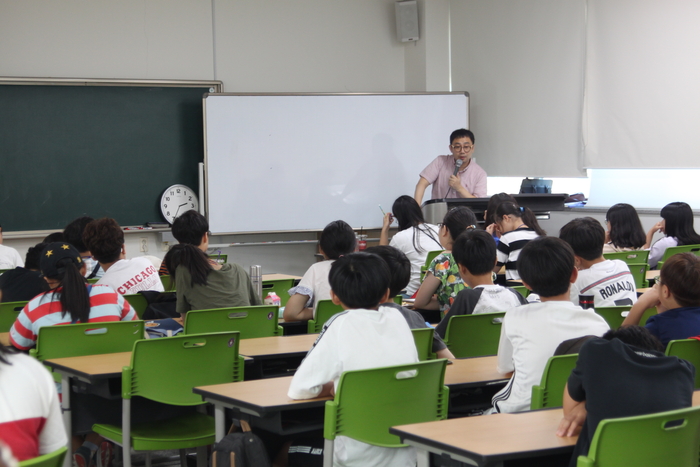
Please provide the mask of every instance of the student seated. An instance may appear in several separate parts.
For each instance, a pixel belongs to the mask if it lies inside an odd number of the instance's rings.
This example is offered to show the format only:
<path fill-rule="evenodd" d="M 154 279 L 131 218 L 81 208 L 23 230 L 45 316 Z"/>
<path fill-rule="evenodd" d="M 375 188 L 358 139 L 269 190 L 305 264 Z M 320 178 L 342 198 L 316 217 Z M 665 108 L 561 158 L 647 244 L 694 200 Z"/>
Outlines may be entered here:
<path fill-rule="evenodd" d="M 700 335 L 700 258 L 690 253 L 675 254 L 665 262 L 660 273 L 660 278 L 654 286 L 643 294 L 632 308 L 624 321 L 622 326 L 638 325 L 644 312 L 648 309 L 656 307 L 658 314 L 650 317 L 646 323 L 646 328 L 666 346 L 671 340 L 684 339 L 695 336 Z"/>
<path fill-rule="evenodd" d="M 38 361 L 9 347 L 0 346 L 0 420 L 0 440 L 9 446 L 17 460 L 24 461 L 41 455 L 50 453 L 66 445 L 67 439 L 64 425 L 61 414 L 59 399 L 53 379 L 50 374 Z"/>
<path fill-rule="evenodd" d="M 443 316 L 448 312 L 455 298 L 460 291 L 466 287 L 459 273 L 459 268 L 452 255 L 451 250 L 455 239 L 463 232 L 468 229 L 475 229 L 477 222 L 475 215 L 469 208 L 461 206 L 452 209 L 445 215 L 439 230 L 439 240 L 445 251 L 434 258 L 429 267 L 422 283 L 416 295 L 414 305 L 418 309 L 435 310 L 439 309 Z"/>
<path fill-rule="evenodd" d="M 74 220 L 65 227 L 63 233 L 63 241 L 73 245 L 80 253 L 82 259 L 86 266 L 86 278 L 90 279 L 97 278 L 101 278 L 105 272 L 98 262 L 94 258 L 83 240 L 83 234 L 86 227 L 90 222 L 94 221 L 93 217 L 84 216 Z"/>
<path fill-rule="evenodd" d="M 513 372 L 513 376 L 504 388 L 492 398 L 495 412 L 518 412 L 530 409 L 532 385 L 539 384 L 546 363 L 562 341 L 586 335 L 602 336 L 609 328 L 605 320 L 590 309 L 585 310 L 569 301 L 569 286 L 576 281 L 577 275 L 573 251 L 567 243 L 560 239 L 552 237 L 540 237 L 529 242 L 522 249 L 518 263 L 518 271 L 526 288 L 540 295 L 541 303 L 531 303 L 510 309 L 504 316 L 498 350 L 498 372 L 503 373 Z"/>
<path fill-rule="evenodd" d="M 607 228 L 604 248 L 603 253 L 621 252 L 638 250 L 644 247 L 646 240 L 646 235 L 636 210 L 633 206 L 625 203 L 618 203 L 609 208 L 606 214 L 606 222 Z"/>
<path fill-rule="evenodd" d="M 387 301 L 381 304 L 382 307 L 390 307 L 396 309 L 403 315 L 411 329 L 415 329 L 428 328 L 428 326 L 420 313 L 401 306 L 393 301 L 393 297 L 396 297 L 404 288 L 408 282 L 411 274 L 411 264 L 406 255 L 394 247 L 388 246 L 376 246 L 365 249 L 367 253 L 375 254 L 383 259 L 386 263 L 389 269 L 391 275 L 389 289 L 390 287 L 390 293 Z M 432 352 L 436 353 L 437 358 L 455 358 L 436 331 L 433 339 Z"/>
<path fill-rule="evenodd" d="M 208 257 L 200 248 L 188 243 L 181 243 L 172 247 L 163 260 L 171 274 L 171 279 L 176 283 L 176 295 L 177 299 L 176 310 L 184 318 L 188 310 L 195 310 L 260 305 L 262 301 L 253 288 L 250 278 L 242 267 L 234 263 L 219 264 Z"/>
<path fill-rule="evenodd" d="M 481 230 L 467 230 L 458 237 L 453 246 L 452 254 L 458 265 L 460 274 L 463 280 L 470 288 L 463 289 L 457 296 L 449 311 L 436 328 L 436 334 L 444 338 L 451 316 L 509 311 L 511 308 L 527 303 L 524 297 L 514 289 L 494 284 L 492 270 L 496 261 L 496 245 L 489 233 Z"/>
<path fill-rule="evenodd" d="M 651 268 L 656 268 L 657 264 L 663 257 L 666 249 L 669 247 L 700 244 L 700 236 L 694 229 L 694 217 L 692 209 L 687 203 L 681 202 L 672 202 L 665 206 L 660 213 L 662 220 L 654 225 L 647 233 L 646 242 L 643 248 L 650 248 L 648 263 Z M 666 236 L 652 244 L 653 237 L 656 232 L 661 232 Z"/>
<path fill-rule="evenodd" d="M 606 260 L 603 256 L 603 248 L 605 240 L 605 231 L 596 219 L 589 217 L 575 219 L 564 225 L 560 231 L 559 237 L 568 243 L 574 251 L 576 267 L 579 271 L 577 281 L 571 286 L 570 297 L 572 303 L 579 305 L 579 295 L 593 296 L 594 307 L 603 307 L 627 305 L 632 305 L 637 301 L 636 286 L 632 275 L 627 264 L 620 260 Z"/>
<path fill-rule="evenodd" d="M 171 231 L 176 240 L 181 244 L 190 244 L 195 246 L 207 254 L 209 243 L 209 225 L 206 217 L 194 210 L 188 210 L 173 221 Z M 164 260 L 159 270 L 159 275 L 170 275 Z"/>
<path fill-rule="evenodd" d="M 380 238 L 380 245 L 389 245 L 396 248 L 405 254 L 411 263 L 411 278 L 405 289 L 406 296 L 412 296 L 418 289 L 420 285 L 421 267 L 425 264 L 427 255 L 431 251 L 443 249 L 439 240 L 438 227 L 425 222 L 421 208 L 413 197 L 405 195 L 397 198 L 392 207 L 392 213 L 385 213 Z M 389 243 L 388 232 L 394 218 L 398 221 L 398 231 Z"/>
<path fill-rule="evenodd" d="M 16 267 L 23 267 L 24 263 L 20 255 L 16 249 L 3 245 L 2 227 L 0 224 L 0 269 L 12 269 Z"/>
<path fill-rule="evenodd" d="M 164 287 L 157 273 L 157 269 L 148 259 L 141 257 L 126 259 L 126 252 L 124 243 L 124 232 L 115 220 L 110 218 L 104 218 L 90 222 L 84 229 L 83 240 L 92 254 L 105 272 L 96 284 L 107 285 L 121 294 L 134 294 L 140 291 L 150 290 L 164 292 Z"/>
<path fill-rule="evenodd" d="M 28 301 L 41 293 L 46 291 L 48 287 L 39 270 L 39 262 L 41 254 L 46 244 L 40 243 L 28 249 L 25 260 L 25 267 L 17 267 L 0 275 L 0 302 Z"/>
<path fill-rule="evenodd" d="M 325 226 L 319 239 L 319 250 L 325 261 L 314 263 L 305 273 L 299 283 L 288 291 L 290 297 L 282 314 L 285 321 L 307 321 L 313 318 L 318 301 L 330 299 L 330 285 L 328 281 L 328 275 L 333 263 L 339 258 L 354 251 L 356 244 L 356 238 L 355 233 L 347 223 L 341 220 L 336 220 Z"/>
<path fill-rule="evenodd" d="M 376 255 L 362 252 L 344 255 L 332 264 L 329 275 L 331 300 L 347 311 L 334 315 L 324 327 L 319 337 L 297 370 L 291 382 L 288 394 L 291 399 L 307 399 L 334 394 L 341 374 L 346 371 L 413 363 L 418 361 L 417 350 L 409 327 L 399 311 L 389 307 L 378 307 L 389 300 L 390 271 L 386 263 Z M 353 466 L 399 466 L 416 465 L 416 454 L 414 448 L 388 448 L 369 445 L 340 435 L 334 442 L 334 465 Z"/>
<path fill-rule="evenodd" d="M 521 279 L 516 268 L 520 252 L 529 241 L 540 236 L 545 236 L 546 232 L 541 228 L 533 212 L 527 207 L 523 208 L 512 202 L 503 202 L 495 209 L 495 223 L 487 228 L 487 232 L 498 235 L 500 239 L 498 243 L 497 252 L 498 261 L 492 271 L 497 272 L 505 265 L 505 275 L 507 280 L 517 280 Z"/>
<path fill-rule="evenodd" d="M 665 356 L 660 342 L 645 329 L 637 326 L 630 326 L 609 331 L 601 338 L 590 339 L 581 348 L 575 368 L 569 377 L 564 391 L 563 406 L 564 416 L 557 430 L 557 436 L 574 436 L 580 432 L 576 446 L 570 462 L 571 467 L 576 467 L 578 455 L 588 455 L 590 443 L 599 423 L 604 419 L 635 416 L 690 407 L 692 403 L 695 370 L 690 363 L 677 357 Z"/>

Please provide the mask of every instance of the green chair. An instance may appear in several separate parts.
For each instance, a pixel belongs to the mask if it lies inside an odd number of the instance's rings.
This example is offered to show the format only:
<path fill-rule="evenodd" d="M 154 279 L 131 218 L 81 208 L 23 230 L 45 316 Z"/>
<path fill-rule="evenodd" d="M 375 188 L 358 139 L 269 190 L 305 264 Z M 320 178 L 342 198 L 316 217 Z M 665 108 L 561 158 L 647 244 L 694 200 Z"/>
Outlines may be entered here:
<path fill-rule="evenodd" d="M 433 360 L 436 357 L 432 350 L 432 346 L 434 337 L 434 328 L 416 328 L 418 329 L 411 329 L 418 353 L 419 361 Z"/>
<path fill-rule="evenodd" d="M 505 312 L 452 316 L 449 321 L 444 340 L 451 352 L 458 358 L 497 355 L 502 322 Z"/>
<path fill-rule="evenodd" d="M 577 467 L 606 467 L 629 466 L 642 467 L 663 466 L 684 467 L 697 466 L 700 447 L 700 406 L 639 416 L 603 420 L 598 425 L 587 456 L 578 456 Z"/>
<path fill-rule="evenodd" d="M 685 253 L 687 252 L 692 253 L 697 256 L 700 256 L 700 245 L 696 244 L 694 245 L 687 245 L 672 247 L 668 247 L 665 251 L 661 261 L 659 261 L 657 265 L 657 269 L 661 269 L 665 261 L 672 256 L 679 253 Z"/>
<path fill-rule="evenodd" d="M 239 332 L 223 332 L 210 334 L 186 335 L 166 338 L 140 340 L 134 344 L 130 365 L 122 370 L 122 425 L 95 424 L 92 430 L 123 447 L 123 467 L 131 467 L 131 450 L 143 451 L 183 449 L 206 446 L 215 443 L 215 426 L 213 417 L 199 412 L 162 421 L 152 421 L 131 426 L 131 400 L 135 395 L 161 403 L 178 406 L 195 406 L 203 404 L 201 396 L 192 392 L 192 387 L 239 381 L 243 380 L 243 359 L 239 355 Z"/>
<path fill-rule="evenodd" d="M 163 283 L 164 291 L 174 291 L 176 290 L 176 286 L 174 280 L 171 284 L 171 276 L 169 275 L 161 275 L 160 278 L 162 285 Z"/>
<path fill-rule="evenodd" d="M 213 260 L 217 262 L 218 264 L 222 265 L 227 263 L 227 254 L 211 254 L 207 256 L 209 257 L 208 258 Z"/>
<path fill-rule="evenodd" d="M 41 361 L 58 358 L 132 351 L 135 341 L 144 339 L 144 321 L 119 321 L 71 324 L 56 326 L 44 326 L 39 329 L 36 346 L 30 350 L 30 355 Z M 59 373 L 53 373 L 55 381 L 60 382 L 61 378 Z"/>
<path fill-rule="evenodd" d="M 563 402 L 563 391 L 571 372 L 575 366 L 579 354 L 570 354 L 550 357 L 544 369 L 540 384 L 532 386 L 531 410 L 556 407 L 561 407 Z"/>
<path fill-rule="evenodd" d="M 4 273 L 5 272 L 9 271 L 11 269 L 0 269 L 0 275 Z"/>
<path fill-rule="evenodd" d="M 290 297 L 288 292 L 294 285 L 295 279 L 292 278 L 288 279 L 264 280 L 262 284 L 262 300 L 267 296 L 269 292 L 275 292 L 280 298 L 281 306 L 285 306 Z"/>
<path fill-rule="evenodd" d="M 0 332 L 9 332 L 12 326 L 16 320 L 19 314 L 28 302 L 26 301 L 19 301 L 15 302 L 8 302 L 0 303 Z"/>
<path fill-rule="evenodd" d="M 398 437 L 389 433 L 389 428 L 393 426 L 446 419 L 449 396 L 449 389 L 443 385 L 447 360 L 441 359 L 412 364 L 362 370 L 348 371 L 341 375 L 333 401 L 326 401 L 324 419 L 324 466 L 332 464 L 333 454 L 333 440 L 338 436 L 345 436 L 372 445 L 386 447 L 403 447 Z"/>
<path fill-rule="evenodd" d="M 622 306 L 600 307 L 594 309 L 594 311 L 605 319 L 611 329 L 618 329 L 626 317 L 632 306 L 630 305 L 626 305 Z M 655 307 L 647 310 L 642 315 L 639 325 L 644 326 L 649 317 L 658 313 Z"/>
<path fill-rule="evenodd" d="M 52 452 L 30 459 L 28 459 L 19 463 L 19 467 L 61 467 L 65 458 L 67 451 L 67 447 L 64 446 Z"/>
<path fill-rule="evenodd" d="M 96 284 L 99 280 L 99 278 L 91 278 L 86 281 L 90 284 Z"/>
<path fill-rule="evenodd" d="M 445 250 L 432 250 L 434 251 L 429 251 L 426 257 L 426 259 L 425 264 L 421 266 L 420 280 L 422 282 L 427 271 L 430 265 L 434 258 L 444 251 Z"/>
<path fill-rule="evenodd" d="M 145 296 L 139 293 L 134 294 L 129 294 L 123 295 L 123 298 L 127 300 L 132 308 L 133 307 L 140 320 L 142 317 L 144 312 L 149 305 L 148 301 Z"/>
<path fill-rule="evenodd" d="M 683 339 L 681 340 L 673 340 L 669 342 L 666 348 L 666 355 L 679 357 L 690 362 L 696 368 L 695 377 L 695 389 L 700 389 L 700 341 L 693 339 Z"/>
<path fill-rule="evenodd" d="M 393 298 L 394 303 L 399 304 L 397 305 L 402 305 L 403 303 L 403 297 L 400 295 L 398 295 Z"/>
<path fill-rule="evenodd" d="M 530 292 L 530 290 L 526 288 L 527 287 L 520 285 L 522 286 L 508 286 L 511 288 L 517 291 L 518 292 L 526 299 Z"/>
<path fill-rule="evenodd" d="M 608 253 L 604 253 L 603 255 L 605 259 L 613 260 L 616 259 L 621 260 L 628 264 L 648 263 L 649 250 L 634 250 L 632 251 L 614 252 Z"/>
<path fill-rule="evenodd" d="M 646 278 L 646 273 L 648 269 L 648 263 L 628 263 L 628 266 L 633 277 L 635 286 L 637 288 L 643 288 L 648 287 L 648 282 Z"/>
<path fill-rule="evenodd" d="M 192 310 L 187 312 L 184 324 L 184 334 L 197 334 L 227 331 L 238 331 L 243 339 L 282 335 L 282 328 L 278 324 L 279 308 L 275 305 L 262 305 L 258 306 L 236 307 L 204 310 Z"/>
<path fill-rule="evenodd" d="M 309 334 L 320 333 L 323 326 L 332 316 L 343 311 L 342 307 L 340 305 L 336 305 L 330 300 L 319 300 L 316 306 L 315 318 L 308 321 L 307 326 L 307 331 Z"/>

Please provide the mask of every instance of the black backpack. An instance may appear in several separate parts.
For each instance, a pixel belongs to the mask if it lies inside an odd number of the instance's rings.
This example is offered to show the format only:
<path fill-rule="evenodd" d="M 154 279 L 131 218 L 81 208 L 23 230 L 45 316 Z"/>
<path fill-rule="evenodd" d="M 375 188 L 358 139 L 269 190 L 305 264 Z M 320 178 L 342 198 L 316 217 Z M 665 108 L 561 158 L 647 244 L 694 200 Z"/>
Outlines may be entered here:
<path fill-rule="evenodd" d="M 250 426 L 244 419 L 240 421 L 242 432 L 233 432 L 237 426 L 233 425 L 226 436 L 222 440 L 215 444 L 211 458 L 211 467 L 272 467 L 262 440 L 252 432 Z"/>
<path fill-rule="evenodd" d="M 148 305 L 141 318 L 144 320 L 149 320 L 169 318 L 179 318 L 180 314 L 176 310 L 176 292 L 143 291 L 138 292 L 145 297 L 148 302 Z"/>

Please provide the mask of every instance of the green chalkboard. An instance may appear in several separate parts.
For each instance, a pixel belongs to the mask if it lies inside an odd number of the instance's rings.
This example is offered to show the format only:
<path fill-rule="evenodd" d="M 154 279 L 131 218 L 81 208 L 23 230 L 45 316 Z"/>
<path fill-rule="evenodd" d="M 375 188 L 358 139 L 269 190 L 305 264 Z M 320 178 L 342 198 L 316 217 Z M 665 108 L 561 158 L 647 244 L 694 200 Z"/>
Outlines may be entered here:
<path fill-rule="evenodd" d="M 201 83 L 187 86 L 61 85 L 0 84 L 0 223 L 5 231 L 61 229 L 74 218 L 84 215 L 95 217 L 113 217 L 122 225 L 137 225 L 152 221 L 163 221 L 158 204 L 163 191 L 172 184 L 182 183 L 198 191 L 198 163 L 203 160 L 203 131 L 202 96 L 211 91 L 211 84 Z"/>

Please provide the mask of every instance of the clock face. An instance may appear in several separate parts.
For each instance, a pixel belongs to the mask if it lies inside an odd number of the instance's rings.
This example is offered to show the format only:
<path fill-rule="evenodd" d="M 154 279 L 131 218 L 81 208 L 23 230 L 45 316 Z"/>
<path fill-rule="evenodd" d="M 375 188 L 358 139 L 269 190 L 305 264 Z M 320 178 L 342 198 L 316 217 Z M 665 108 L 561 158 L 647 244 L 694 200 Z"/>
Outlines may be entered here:
<path fill-rule="evenodd" d="M 172 225 L 174 219 L 189 210 L 199 210 L 198 199 L 194 191 L 185 185 L 177 184 L 166 189 L 162 195 L 160 204 L 163 217 Z"/>

